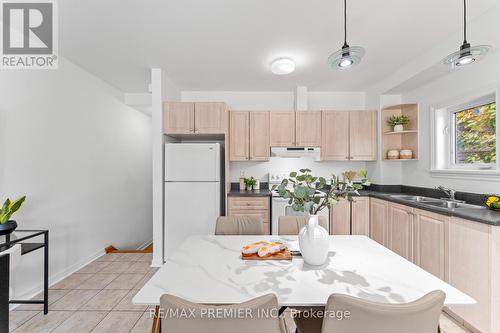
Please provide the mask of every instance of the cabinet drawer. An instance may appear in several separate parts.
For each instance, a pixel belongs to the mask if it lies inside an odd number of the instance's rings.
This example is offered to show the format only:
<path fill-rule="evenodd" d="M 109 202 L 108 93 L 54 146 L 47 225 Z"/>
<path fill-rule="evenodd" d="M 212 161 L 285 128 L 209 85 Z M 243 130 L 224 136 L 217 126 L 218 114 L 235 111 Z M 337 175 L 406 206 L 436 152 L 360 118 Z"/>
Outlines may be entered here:
<path fill-rule="evenodd" d="M 253 198 L 245 197 L 229 197 L 229 210 L 237 210 L 241 209 L 246 210 L 269 210 L 269 197 L 257 197 Z"/>
<path fill-rule="evenodd" d="M 238 209 L 229 209 L 229 216 L 254 216 L 262 218 L 263 223 L 270 223 L 270 217 L 269 210 L 258 210 Z"/>

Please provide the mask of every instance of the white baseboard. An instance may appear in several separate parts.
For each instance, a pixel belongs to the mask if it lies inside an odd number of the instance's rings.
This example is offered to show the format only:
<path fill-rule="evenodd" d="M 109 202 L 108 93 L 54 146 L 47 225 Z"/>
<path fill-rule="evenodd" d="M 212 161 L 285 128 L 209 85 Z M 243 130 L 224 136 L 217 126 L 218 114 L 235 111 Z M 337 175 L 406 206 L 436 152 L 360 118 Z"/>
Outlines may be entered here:
<path fill-rule="evenodd" d="M 72 274 L 76 272 L 93 261 L 105 254 L 105 250 L 101 250 L 73 264 L 67 268 L 61 271 L 49 276 L 49 287 L 50 287 Z M 21 295 L 16 295 L 15 298 L 18 299 L 30 299 L 43 291 L 43 281 L 42 283 L 38 283 L 35 287 Z M 12 304 L 8 307 L 11 310 L 22 304 Z"/>
<path fill-rule="evenodd" d="M 143 250 L 147 247 L 151 245 L 153 243 L 153 239 L 149 239 L 151 240 L 148 240 L 141 244 L 137 249 L 138 250 Z"/>

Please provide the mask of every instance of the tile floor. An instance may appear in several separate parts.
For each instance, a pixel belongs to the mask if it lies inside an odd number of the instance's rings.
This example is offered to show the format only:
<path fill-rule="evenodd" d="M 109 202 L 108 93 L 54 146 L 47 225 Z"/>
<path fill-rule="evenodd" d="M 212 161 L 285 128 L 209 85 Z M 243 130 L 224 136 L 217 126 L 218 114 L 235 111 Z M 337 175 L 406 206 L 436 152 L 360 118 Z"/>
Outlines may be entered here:
<path fill-rule="evenodd" d="M 45 317 L 42 311 L 42 305 L 22 305 L 10 312 L 10 331 L 17 333 L 25 332 L 30 333 L 54 332 L 61 333 L 85 333 L 94 332 L 117 333 L 147 333 L 151 332 L 152 321 L 149 307 L 133 305 L 131 301 L 133 297 L 142 286 L 149 280 L 156 270 L 150 267 L 152 254 L 118 253 L 120 254 L 108 254 L 103 256 L 51 287 L 49 291 L 49 312 Z M 441 319 L 442 333 L 470 333 L 462 328 L 444 313 Z M 288 333 L 295 333 L 295 327 L 289 313 L 285 312 L 285 323 Z"/>

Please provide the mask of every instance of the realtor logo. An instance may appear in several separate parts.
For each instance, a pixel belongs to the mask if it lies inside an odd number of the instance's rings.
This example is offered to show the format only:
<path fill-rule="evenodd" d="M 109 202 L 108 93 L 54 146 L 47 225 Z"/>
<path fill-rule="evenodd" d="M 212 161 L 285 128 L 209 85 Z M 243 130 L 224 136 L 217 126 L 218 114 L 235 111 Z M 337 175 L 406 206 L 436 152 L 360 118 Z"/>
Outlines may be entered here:
<path fill-rule="evenodd" d="M 56 3 L 52 0 L 46 0 L 42 1 L 36 0 L 27 1 L 17 0 L 0 0 L 1 6 L 2 29 L 1 36 L 1 59 L 0 68 L 5 69 L 56 69 L 58 64 L 57 48 L 58 44 L 57 33 L 57 20 Z"/>

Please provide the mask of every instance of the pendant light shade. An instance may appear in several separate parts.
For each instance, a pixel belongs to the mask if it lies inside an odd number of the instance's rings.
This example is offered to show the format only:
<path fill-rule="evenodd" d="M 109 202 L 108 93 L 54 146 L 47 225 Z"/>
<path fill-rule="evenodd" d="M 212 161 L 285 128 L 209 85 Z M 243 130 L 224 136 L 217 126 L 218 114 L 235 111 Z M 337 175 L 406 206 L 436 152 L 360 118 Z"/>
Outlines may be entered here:
<path fill-rule="evenodd" d="M 467 26 L 466 17 L 467 13 L 466 0 L 463 1 L 464 14 L 463 18 L 464 24 L 464 39 L 463 43 L 458 51 L 451 54 L 446 57 L 443 61 L 443 63 L 452 67 L 452 68 L 461 67 L 474 63 L 482 59 L 488 52 L 491 47 L 486 45 L 481 45 L 472 47 L 467 41 Z"/>
<path fill-rule="evenodd" d="M 335 52 L 328 57 L 328 62 L 332 68 L 340 69 L 342 70 L 351 68 L 355 65 L 361 62 L 361 60 L 365 53 L 365 51 L 362 47 L 358 46 L 349 46 L 347 43 L 347 7 L 346 0 L 344 0 L 344 44 L 341 49 Z"/>

